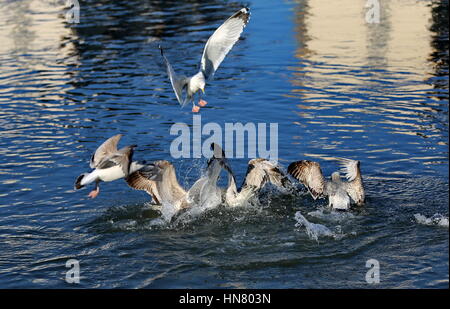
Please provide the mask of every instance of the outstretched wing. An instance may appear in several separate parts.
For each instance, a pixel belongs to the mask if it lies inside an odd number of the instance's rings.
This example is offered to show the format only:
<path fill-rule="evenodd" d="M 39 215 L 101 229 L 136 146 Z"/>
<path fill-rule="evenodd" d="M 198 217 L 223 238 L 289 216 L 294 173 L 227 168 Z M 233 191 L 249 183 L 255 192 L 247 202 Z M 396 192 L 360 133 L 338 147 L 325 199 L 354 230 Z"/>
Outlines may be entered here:
<path fill-rule="evenodd" d="M 249 21 L 250 13 L 248 8 L 242 8 L 225 21 L 212 35 L 207 42 L 204 49 L 201 61 L 201 70 L 207 80 L 210 80 L 227 54 L 238 40 L 244 28 Z"/>
<path fill-rule="evenodd" d="M 151 195 L 155 203 L 159 204 L 161 203 L 161 199 L 159 195 L 156 183 L 161 177 L 161 171 L 157 165 L 153 164 L 149 164 L 144 166 L 144 167 L 137 171 L 132 173 L 127 177 L 125 179 L 128 185 L 134 189 L 146 191 L 150 195 Z"/>
<path fill-rule="evenodd" d="M 249 161 L 248 166 L 247 173 L 242 187 L 251 186 L 258 189 L 263 187 L 267 182 L 269 182 L 279 187 L 285 187 L 289 181 L 285 174 L 283 173 L 275 163 L 265 159 L 257 158 Z"/>
<path fill-rule="evenodd" d="M 122 169 L 125 176 L 127 176 L 129 172 L 130 165 L 132 161 L 133 152 L 133 148 L 138 146 L 134 145 L 130 145 L 132 146 L 127 146 L 110 155 L 105 157 L 97 164 L 96 169 L 105 169 L 110 168 L 116 166 L 120 166 Z"/>
<path fill-rule="evenodd" d="M 319 163 L 307 160 L 302 160 L 295 162 L 291 163 L 288 167 L 288 173 L 301 182 L 308 190 L 314 199 L 316 199 L 322 195 L 323 195 L 325 186 L 325 180 L 322 173 Z"/>
<path fill-rule="evenodd" d="M 340 163 L 342 167 L 342 171 L 349 182 L 343 184 L 346 191 L 350 196 L 353 201 L 359 206 L 364 205 L 365 196 L 365 192 L 361 174 L 360 167 L 360 161 L 347 159 L 343 158 L 337 158 Z"/>
<path fill-rule="evenodd" d="M 188 102 L 187 98 L 183 99 L 182 96 L 183 89 L 185 88 L 188 83 L 188 79 L 184 76 L 177 76 L 170 63 L 164 54 L 163 50 L 161 46 L 159 46 L 160 51 L 165 63 L 171 84 L 174 91 L 176 95 L 178 102 L 183 106 Z"/>
<path fill-rule="evenodd" d="M 122 136 L 122 134 L 118 134 L 114 136 L 105 141 L 100 147 L 98 147 L 94 154 L 92 156 L 90 162 L 90 167 L 93 168 L 97 168 L 99 164 L 100 164 L 107 158 L 111 156 L 115 153 L 117 152 L 117 147 L 118 143 Z"/>
<path fill-rule="evenodd" d="M 128 175 L 130 166 L 131 164 L 134 151 L 134 148 L 138 146 L 136 145 L 130 145 L 132 146 L 127 146 L 119 150 L 116 155 L 114 155 L 111 159 L 121 166 L 123 171 L 125 175 Z"/>
<path fill-rule="evenodd" d="M 343 158 L 337 158 L 341 166 L 341 169 L 348 181 L 352 181 L 361 175 L 360 172 L 360 162 L 356 160 L 352 160 Z"/>

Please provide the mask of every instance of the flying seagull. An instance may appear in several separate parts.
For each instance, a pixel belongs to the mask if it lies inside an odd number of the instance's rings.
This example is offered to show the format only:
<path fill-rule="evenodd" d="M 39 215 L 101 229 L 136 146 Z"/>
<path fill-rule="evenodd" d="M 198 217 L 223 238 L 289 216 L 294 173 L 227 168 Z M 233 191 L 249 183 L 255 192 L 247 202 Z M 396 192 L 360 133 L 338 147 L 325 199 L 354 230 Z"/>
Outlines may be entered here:
<path fill-rule="evenodd" d="M 331 181 L 327 181 L 323 176 L 319 163 L 307 160 L 303 160 L 291 163 L 288 167 L 288 173 L 301 182 L 306 187 L 313 198 L 316 199 L 322 197 L 328 196 L 329 200 L 329 207 L 340 210 L 346 210 L 350 208 L 351 203 L 361 206 L 364 204 L 365 194 L 360 168 L 360 161 L 338 158 L 347 181 L 345 182 L 342 181 L 339 172 L 334 172 L 331 176 Z"/>
<path fill-rule="evenodd" d="M 95 170 L 89 173 L 84 173 L 77 177 L 75 184 L 75 189 L 78 190 L 95 181 L 95 190 L 91 191 L 88 196 L 94 199 L 99 193 L 99 181 L 109 182 L 126 177 L 131 173 L 143 167 L 143 165 L 137 162 L 132 162 L 133 150 L 137 145 L 126 146 L 119 150 L 117 148 L 118 143 L 122 136 L 122 134 L 118 134 L 108 139 L 99 147 L 92 156 L 90 162 L 90 167 Z"/>
<path fill-rule="evenodd" d="M 200 89 L 204 95 L 206 81 L 211 81 L 215 73 L 222 61 L 238 40 L 244 28 L 249 21 L 250 13 L 248 8 L 242 8 L 225 21 L 211 36 L 206 43 L 201 60 L 199 72 L 190 77 L 176 75 L 176 74 L 164 53 L 163 49 L 159 46 L 163 58 L 167 68 L 168 75 L 178 101 L 183 106 L 190 102 L 193 104 L 192 112 L 199 112 L 200 106 L 204 106 L 208 103 L 200 97 L 199 106 L 195 105 L 194 100 L 194 96 Z M 183 90 L 185 90 L 186 94 L 183 99 Z"/>

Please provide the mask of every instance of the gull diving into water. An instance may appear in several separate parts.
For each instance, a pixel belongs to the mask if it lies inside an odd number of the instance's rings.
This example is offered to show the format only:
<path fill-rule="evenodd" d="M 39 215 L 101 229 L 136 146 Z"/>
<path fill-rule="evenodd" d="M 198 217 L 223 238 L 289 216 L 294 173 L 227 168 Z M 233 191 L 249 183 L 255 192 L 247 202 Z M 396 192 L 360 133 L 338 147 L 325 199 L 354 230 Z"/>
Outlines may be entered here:
<path fill-rule="evenodd" d="M 117 148 L 118 143 L 122 136 L 122 134 L 118 134 L 105 141 L 95 152 L 92 156 L 90 162 L 90 167 L 94 169 L 91 173 L 84 173 L 77 177 L 75 184 L 75 190 L 80 189 L 94 181 L 96 185 L 95 190 L 91 191 L 88 196 L 94 199 L 99 193 L 99 181 L 109 182 L 126 177 L 131 173 L 143 167 L 144 165 L 137 162 L 132 162 L 133 149 L 138 146 L 134 145 L 124 147 L 119 150 Z"/>
<path fill-rule="evenodd" d="M 242 8 L 225 21 L 211 36 L 206 43 L 201 60 L 199 72 L 190 77 L 176 75 L 176 74 L 160 46 L 160 51 L 166 65 L 169 78 L 178 101 L 183 106 L 190 102 L 193 104 L 192 112 L 199 112 L 200 106 L 204 106 L 208 103 L 201 98 L 200 94 L 199 106 L 195 105 L 194 100 L 194 96 L 200 89 L 204 94 L 206 82 L 212 80 L 215 73 L 227 54 L 238 40 L 244 28 L 249 21 L 250 13 L 248 8 Z M 183 91 L 187 92 L 183 99 Z"/>
<path fill-rule="evenodd" d="M 288 173 L 301 182 L 308 190 L 311 195 L 314 199 L 327 196 L 329 200 L 329 207 L 340 210 L 348 210 L 353 203 L 361 207 L 364 203 L 365 195 L 362 178 L 360 170 L 360 162 L 358 161 L 340 158 L 338 159 L 347 180 L 346 182 L 341 181 L 340 172 L 334 172 L 331 176 L 331 181 L 327 181 L 323 176 L 319 163 L 307 160 L 303 160 L 291 163 L 288 167 Z"/>

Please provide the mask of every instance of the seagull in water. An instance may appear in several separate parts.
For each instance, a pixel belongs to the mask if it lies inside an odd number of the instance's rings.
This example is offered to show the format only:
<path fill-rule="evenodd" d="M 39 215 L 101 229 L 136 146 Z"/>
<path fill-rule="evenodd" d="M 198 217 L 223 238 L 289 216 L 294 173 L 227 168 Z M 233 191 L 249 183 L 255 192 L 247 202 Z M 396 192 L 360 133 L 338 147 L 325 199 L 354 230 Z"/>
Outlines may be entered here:
<path fill-rule="evenodd" d="M 280 170 L 277 164 L 266 159 L 259 158 L 249 160 L 246 174 L 242 186 L 238 189 L 236 185 L 235 177 L 230 167 L 226 164 L 225 169 L 228 173 L 228 186 L 225 193 L 225 201 L 228 207 L 232 207 L 243 206 L 252 198 L 257 195 L 262 188 L 269 182 L 279 188 L 289 189 L 290 182 L 286 175 Z"/>
<path fill-rule="evenodd" d="M 352 203 L 361 206 L 364 204 L 365 194 L 360 168 L 360 161 L 352 160 L 342 158 L 338 158 L 347 181 L 343 182 L 339 172 L 334 172 L 331 176 L 331 181 L 327 181 L 323 176 L 319 163 L 307 160 L 303 160 L 291 163 L 288 167 L 288 173 L 301 182 L 306 187 L 313 198 L 316 199 L 322 197 L 328 196 L 329 200 L 329 207 L 339 210 L 348 210 Z"/>
<path fill-rule="evenodd" d="M 90 162 L 90 167 L 94 169 L 91 173 L 84 173 L 77 177 L 75 184 L 75 189 L 78 190 L 95 181 L 96 186 L 94 190 L 90 192 L 88 196 L 91 198 L 95 198 L 99 193 L 99 181 L 109 182 L 126 177 L 131 173 L 143 167 L 144 165 L 137 162 L 132 162 L 133 150 L 137 145 L 126 146 L 119 150 L 117 148 L 118 143 L 122 136 L 122 134 L 118 134 L 105 141 L 95 152 L 92 156 Z"/>
<path fill-rule="evenodd" d="M 165 160 L 156 161 L 129 175 L 126 180 L 129 186 L 135 189 L 145 191 L 153 198 L 153 203 L 161 206 L 156 208 L 162 210 L 165 206 L 173 207 L 176 213 L 182 210 L 194 207 L 198 207 L 202 209 L 214 208 L 224 203 L 228 207 L 244 206 L 246 202 L 256 195 L 268 181 L 279 187 L 284 186 L 289 183 L 289 179 L 279 169 L 276 164 L 265 159 L 258 158 L 250 160 L 244 182 L 241 188 L 237 189 L 234 175 L 225 157 L 223 150 L 216 144 L 214 143 L 210 145 L 213 152 L 213 156 L 209 160 L 204 176 L 199 179 L 193 184 L 189 190 L 184 189 L 178 182 L 174 166 L 169 162 Z M 217 184 L 222 169 L 228 173 L 228 186 L 224 189 L 220 188 Z"/>
<path fill-rule="evenodd" d="M 169 161 L 163 160 L 156 161 L 146 165 L 142 168 L 130 174 L 126 179 L 127 184 L 134 189 L 146 191 L 152 198 L 154 204 L 163 207 L 173 207 L 175 213 L 181 210 L 189 208 L 193 206 L 207 208 L 213 208 L 222 203 L 221 190 L 217 185 L 221 170 L 224 163 L 222 154 L 220 153 L 220 149 L 216 148 L 213 155 L 208 161 L 207 167 L 204 175 L 194 183 L 190 189 L 186 190 L 179 183 L 177 179 L 175 167 Z"/>
<path fill-rule="evenodd" d="M 200 106 L 204 106 L 208 103 L 200 97 L 199 106 L 195 105 L 194 100 L 194 96 L 200 89 L 204 95 L 206 81 L 212 80 L 214 74 L 225 57 L 238 40 L 244 28 L 249 21 L 250 13 L 248 8 L 242 8 L 225 21 L 212 35 L 208 40 L 205 46 L 201 60 L 200 69 L 198 73 L 190 77 L 182 76 L 177 76 L 171 65 L 165 55 L 163 49 L 159 46 L 163 58 L 167 68 L 168 75 L 178 101 L 183 106 L 190 102 L 193 104 L 192 112 L 199 112 Z M 183 90 L 187 92 L 183 99 Z"/>

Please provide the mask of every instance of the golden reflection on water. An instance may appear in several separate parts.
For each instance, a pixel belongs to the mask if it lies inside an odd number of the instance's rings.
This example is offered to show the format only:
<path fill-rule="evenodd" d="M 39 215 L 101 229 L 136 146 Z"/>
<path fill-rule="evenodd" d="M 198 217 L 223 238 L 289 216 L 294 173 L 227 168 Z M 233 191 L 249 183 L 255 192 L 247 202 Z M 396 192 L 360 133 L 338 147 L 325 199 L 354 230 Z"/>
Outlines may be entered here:
<path fill-rule="evenodd" d="M 71 111 L 67 105 L 72 105 L 64 98 L 70 78 L 70 69 L 67 64 L 72 62 L 73 43 L 69 42 L 63 45 L 61 43 L 66 37 L 73 36 L 73 31 L 66 25 L 64 15 L 64 1 L 36 0 L 24 0 L 22 1 L 7 1 L 0 4 L 0 20 L 4 21 L 0 27 L 0 37 L 2 41 L 0 45 L 0 56 L 6 56 L 6 60 L 0 57 L 2 83 L 6 86 L 0 99 L 0 103 L 6 102 L 8 108 L 0 108 L 0 123 L 3 129 L 1 133 L 3 138 L 26 134 L 24 131 L 33 130 L 36 136 L 32 138 L 46 142 L 59 138 L 67 138 L 67 136 L 56 135 L 52 132 L 38 132 L 34 131 L 40 127 L 51 126 L 55 128 L 61 127 L 60 118 L 69 115 Z M 27 101 L 20 104 L 10 104 L 12 94 L 15 101 L 22 99 Z M 43 136 L 47 136 L 48 140 Z"/>
<path fill-rule="evenodd" d="M 430 117 L 439 112 L 439 102 L 425 95 L 431 88 L 422 81 L 433 73 L 433 65 L 430 61 L 430 55 L 434 52 L 431 42 L 433 34 L 430 29 L 432 21 L 432 7 L 429 1 L 406 0 L 402 1 L 380 0 L 380 23 L 366 23 L 366 0 L 316 1 L 303 1 L 297 0 L 294 9 L 294 26 L 297 44 L 295 55 L 298 60 L 298 65 L 291 68 L 291 83 L 294 87 L 285 97 L 298 99 L 294 112 L 300 119 L 292 123 L 305 127 L 302 123 L 321 125 L 337 132 L 335 139 L 347 139 L 345 132 L 370 134 L 370 127 L 375 127 L 379 130 L 385 130 L 390 134 L 400 134 L 418 137 L 437 137 L 436 144 L 441 145 L 446 143 L 439 134 L 433 134 L 439 131 Z M 381 143 L 376 146 L 384 150 L 386 145 Z M 372 115 L 375 117 L 363 117 L 358 114 Z M 304 153 L 308 156 L 322 156 Z M 298 135 L 293 140 L 302 139 Z"/>
<path fill-rule="evenodd" d="M 59 51 L 62 38 L 67 36 L 72 32 L 70 28 L 65 26 L 65 20 L 62 14 L 64 11 L 64 1 L 36 0 L 24 0 L 22 1 L 5 1 L 0 6 L 0 19 L 4 22 L 0 28 L 0 37 L 3 41 L 0 45 L 0 54 L 15 54 L 24 53 L 28 51 L 34 51 L 45 50 L 49 52 Z M 37 63 L 36 69 L 52 70 L 50 66 L 44 66 L 40 67 Z"/>
<path fill-rule="evenodd" d="M 327 58 L 336 58 L 340 61 L 327 61 L 325 62 L 340 64 L 335 70 L 345 69 L 341 66 L 365 65 L 385 69 L 386 64 L 407 67 L 422 75 L 429 71 L 430 65 L 427 60 L 431 51 L 430 40 L 429 21 L 431 17 L 431 10 L 427 1 L 416 1 L 412 0 L 396 1 L 380 0 L 380 24 L 370 24 L 365 21 L 365 14 L 367 10 L 364 6 L 367 0 L 346 0 L 334 1 L 318 0 L 316 1 L 306 1 L 306 5 L 300 0 L 295 11 L 295 28 L 299 47 L 296 51 L 296 56 L 300 59 L 305 58 L 314 61 L 323 61 Z M 340 78 L 340 82 L 355 82 L 344 78 Z M 325 69 L 329 72 L 330 66 Z M 319 70 L 314 73 L 323 73 Z"/>

